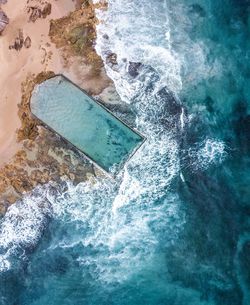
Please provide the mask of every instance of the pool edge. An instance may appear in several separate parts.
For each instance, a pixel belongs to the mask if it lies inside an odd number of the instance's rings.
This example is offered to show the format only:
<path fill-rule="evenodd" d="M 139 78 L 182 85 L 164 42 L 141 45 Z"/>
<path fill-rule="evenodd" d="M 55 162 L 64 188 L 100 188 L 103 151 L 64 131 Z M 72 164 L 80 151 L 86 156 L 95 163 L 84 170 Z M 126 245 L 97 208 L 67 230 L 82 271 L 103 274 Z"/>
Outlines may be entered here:
<path fill-rule="evenodd" d="M 92 163 L 99 169 L 113 179 L 121 172 L 125 165 L 143 145 L 146 142 L 147 138 L 134 128 L 130 127 L 127 123 L 123 121 L 118 117 L 114 114 L 100 102 L 90 95 L 84 89 L 80 87 L 68 78 L 62 74 L 58 73 L 60 74 L 56 74 L 52 75 L 40 83 L 36 84 L 33 90 L 32 91 L 29 102 L 29 109 L 32 116 L 41 123 L 41 124 L 54 133 L 60 138 L 64 140 L 67 143 L 86 157 L 86 159 Z M 142 140 L 132 151 L 125 160 L 118 164 L 117 169 L 114 174 L 113 174 L 102 167 L 95 161 L 85 152 L 79 148 L 70 141 L 56 131 L 33 113 L 31 109 L 31 101 L 33 93 L 36 87 L 40 85 L 50 79 L 52 79 L 57 77 L 59 76 L 63 78 L 74 86 L 80 90 L 91 99 L 120 122 L 122 124 L 132 131 L 133 132 L 140 136 Z"/>

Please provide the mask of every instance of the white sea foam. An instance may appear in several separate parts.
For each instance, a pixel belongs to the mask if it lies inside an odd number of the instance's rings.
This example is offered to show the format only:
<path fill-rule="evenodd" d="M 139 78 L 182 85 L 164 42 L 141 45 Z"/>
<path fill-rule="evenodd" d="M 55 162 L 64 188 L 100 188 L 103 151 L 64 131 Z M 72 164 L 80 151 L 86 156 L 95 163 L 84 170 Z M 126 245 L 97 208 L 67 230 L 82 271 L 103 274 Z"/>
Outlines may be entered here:
<path fill-rule="evenodd" d="M 98 10 L 97 14 L 102 21 L 98 26 L 98 32 L 96 48 L 97 52 L 105 59 L 107 55 L 113 52 L 117 55 L 118 70 L 115 70 L 106 65 L 106 70 L 109 75 L 115 82 L 116 88 L 119 94 L 125 99 L 129 101 L 131 97 L 130 92 L 131 88 L 125 84 L 123 77 L 127 72 L 129 61 L 134 62 L 139 62 L 145 65 L 151 66 L 162 76 L 161 85 L 165 87 L 166 83 L 172 91 L 179 91 L 182 85 L 180 75 L 181 66 L 177 55 L 172 48 L 170 42 L 169 22 L 168 17 L 163 10 L 154 12 L 150 3 L 146 1 L 119 1 L 113 0 L 109 2 L 109 8 L 107 12 Z M 159 41 L 163 41 L 162 45 Z M 162 3 L 163 6 L 167 5 Z"/>
<path fill-rule="evenodd" d="M 54 217 L 64 223 L 77 224 L 77 228 L 82 228 L 79 235 L 74 233 L 71 238 L 63 239 L 54 247 L 72 247 L 80 243 L 86 248 L 95 249 L 95 254 L 81 255 L 77 260 L 85 266 L 95 266 L 95 276 L 103 282 L 120 282 L 126 280 L 135 273 L 140 271 L 146 265 L 153 265 L 155 252 L 158 246 L 158 238 L 163 229 L 168 232 L 166 243 L 166 247 L 176 239 L 185 221 L 185 216 L 182 210 L 181 202 L 177 195 L 167 191 L 170 187 L 172 179 L 177 175 L 179 166 L 176 146 L 176 142 L 169 135 L 163 134 L 157 143 L 151 139 L 130 161 L 115 182 L 108 179 L 97 180 L 95 184 L 88 183 L 81 183 L 77 186 L 68 185 L 69 190 L 61 195 L 49 199 L 53 203 Z M 164 195 L 165 199 L 161 199 Z"/>
<path fill-rule="evenodd" d="M 174 49 L 174 45 L 177 41 L 172 33 L 170 16 L 165 14 L 166 1 L 162 1 L 162 10 L 156 12 L 149 1 L 127 1 L 109 0 L 109 11 L 99 11 L 98 15 L 102 22 L 98 25 L 96 49 L 105 61 L 111 51 L 117 54 L 117 67 L 112 67 L 107 64 L 105 66 L 109 75 L 113 80 L 117 90 L 124 101 L 129 102 L 133 101 L 133 105 L 137 112 L 136 126 L 147 138 L 146 144 L 133 156 L 115 182 L 108 179 L 97 180 L 95 184 L 88 182 L 74 186 L 68 183 L 68 190 L 54 195 L 47 196 L 45 187 L 43 196 L 48 197 L 53 207 L 53 218 L 65 227 L 69 225 L 75 229 L 68 234 L 51 241 L 50 249 L 73 247 L 81 243 L 86 249 L 95 249 L 90 254 L 84 253 L 77 258 L 83 266 L 92 266 L 95 277 L 104 282 L 124 281 L 134 273 L 153 262 L 162 231 L 165 237 L 164 244 L 166 248 L 177 240 L 185 222 L 185 216 L 179 196 L 171 191 L 171 183 L 180 173 L 180 165 L 178 131 L 175 124 L 170 124 L 171 128 L 165 126 L 163 122 L 166 116 L 165 107 L 169 101 L 157 95 L 159 90 L 166 85 L 176 94 L 180 91 L 183 85 L 182 75 L 184 56 L 178 53 L 178 48 Z M 41 235 L 42 225 L 52 210 L 45 204 L 45 213 L 37 203 L 41 200 L 30 196 L 23 204 L 19 203 L 10 208 L 3 220 L 1 228 L 2 236 L 0 240 L 2 246 L 2 269 L 10 268 L 12 254 L 36 243 Z M 209 140 L 200 149 L 195 149 L 195 156 L 200 158 L 200 164 L 210 164 L 224 150 L 219 142 Z M 142 63 L 148 73 L 146 66 L 153 68 L 152 74 L 142 73 L 137 79 L 132 79 L 128 74 L 129 61 Z M 183 109 L 177 119 L 182 130 L 185 128 L 185 117 Z M 203 49 L 201 45 L 195 45 L 200 50 L 199 61 L 203 56 Z M 190 69 L 186 68 L 186 76 Z M 152 76 L 155 81 L 152 85 Z"/>
<path fill-rule="evenodd" d="M 203 144 L 199 150 L 198 150 L 196 155 L 197 157 L 197 161 L 199 168 L 206 168 L 212 164 L 214 163 L 217 164 L 221 163 L 225 158 L 226 154 L 225 146 L 224 142 L 212 139 L 207 139 Z"/>
<path fill-rule="evenodd" d="M 193 170 L 206 170 L 209 166 L 221 164 L 225 159 L 227 155 L 226 147 L 223 141 L 221 141 L 214 139 L 207 139 L 199 143 L 193 147 L 192 147 L 187 150 L 187 154 L 185 158 L 187 158 L 187 163 L 185 163 L 185 167 L 186 166 Z"/>
<path fill-rule="evenodd" d="M 108 0 L 108 11 L 97 10 L 97 16 L 101 21 L 97 28 L 98 33 L 96 47 L 97 52 L 101 55 L 105 62 L 107 56 L 111 53 L 117 54 L 117 60 L 118 66 L 114 69 L 106 64 L 105 66 L 108 74 L 114 80 L 118 92 L 126 102 L 131 99 L 129 87 L 125 85 L 124 80 L 129 62 L 139 62 L 145 65 L 153 67 L 161 77 L 160 82 L 160 86 L 167 86 L 172 92 L 179 93 L 183 87 L 193 88 L 201 81 L 221 74 L 222 70 L 221 65 L 218 59 L 213 62 L 209 61 L 209 49 L 203 40 L 193 39 L 191 30 L 194 18 L 198 20 L 203 18 L 194 13 L 190 13 L 190 7 L 172 0 L 159 2 L 154 6 L 148 0 Z"/>
<path fill-rule="evenodd" d="M 110 53 L 114 52 L 117 56 L 117 64 L 114 68 L 108 62 L 105 66 L 109 75 L 114 81 L 117 91 L 123 100 L 130 103 L 132 99 L 137 111 L 137 127 L 147 138 L 146 144 L 138 151 L 126 166 L 111 205 L 113 230 L 107 236 L 107 244 L 113 249 L 120 249 L 115 254 L 110 250 L 113 259 L 117 260 L 120 268 L 109 272 L 109 280 L 113 278 L 121 279 L 145 264 L 145 260 L 151 260 L 157 247 L 157 235 L 153 234 L 149 224 L 157 221 L 159 227 L 164 223 L 169 231 L 169 240 L 176 238 L 184 222 L 184 216 L 181 211 L 178 196 L 170 192 L 171 183 L 179 171 L 178 142 L 173 138 L 174 128 L 169 132 L 160 122 L 165 115 L 164 110 L 165 102 L 156 93 L 167 84 L 170 89 L 177 92 L 181 89 L 180 68 L 180 63 L 175 53 L 171 48 L 168 15 L 158 13 L 159 23 L 157 23 L 150 3 L 134 1 L 109 1 L 109 11 L 99 11 L 98 16 L 102 21 L 98 26 L 98 32 L 96 49 L 105 62 Z M 151 67 L 155 70 L 149 75 L 142 73 L 141 77 L 132 80 L 129 74 L 129 62 L 138 62 Z M 154 89 L 147 90 L 152 84 L 151 76 L 155 78 L 155 72 L 162 77 L 154 84 Z M 167 197 L 157 208 L 155 204 L 163 196 Z M 164 39 L 166 45 L 160 46 L 156 39 Z M 139 17 L 134 11 L 142 13 Z"/>
<path fill-rule="evenodd" d="M 49 203 L 44 196 L 38 197 L 35 195 L 30 196 L 25 196 L 23 200 L 19 201 L 10 207 L 9 208 L 1 223 L 0 232 L 0 271 L 7 271 L 12 265 L 12 258 L 17 255 L 21 259 L 25 259 L 26 255 L 26 250 L 35 246 L 41 235 L 44 227 L 51 212 L 51 208 Z M 38 188 L 35 192 L 39 192 Z"/>
<path fill-rule="evenodd" d="M 183 130 L 185 125 L 184 114 L 184 109 L 182 106 L 180 118 L 181 125 L 181 129 Z"/>
<path fill-rule="evenodd" d="M 50 246 L 55 248 L 62 247 L 73 247 L 78 244 L 83 244 L 86 249 L 94 249 L 94 252 L 87 253 L 82 253 L 78 259 L 80 264 L 94 268 L 95 277 L 102 282 L 121 282 L 128 279 L 133 274 L 140 271 L 145 264 L 149 265 L 154 263 L 153 259 L 158 246 L 158 236 L 157 231 L 161 232 L 163 229 L 168 231 L 168 240 L 166 240 L 166 245 L 176 239 L 185 219 L 181 207 L 180 201 L 177 195 L 169 193 L 165 200 L 157 205 L 154 203 L 155 195 L 149 192 L 142 197 L 141 191 L 137 192 L 133 183 L 132 178 L 127 176 L 128 181 L 123 180 L 123 185 L 118 183 L 114 186 L 114 182 L 100 180 L 94 186 L 89 183 L 81 183 L 75 187 L 69 184 L 69 190 L 64 194 L 49 199 L 53 202 L 54 212 L 54 217 L 65 226 L 69 222 L 71 226 L 75 225 L 80 231 L 61 238 L 60 243 L 56 239 L 56 244 Z"/>
<path fill-rule="evenodd" d="M 158 91 L 165 86 L 174 93 L 174 97 L 178 100 L 178 94 L 182 90 L 183 84 L 193 88 L 199 82 L 205 79 L 220 75 L 222 69 L 217 59 L 212 63 L 208 61 L 209 51 L 204 41 L 191 39 L 190 32 L 192 25 L 192 18 L 202 19 L 202 15 L 198 12 L 190 13 L 191 7 L 169 0 L 153 6 L 149 1 L 132 1 L 108 0 L 109 6 L 107 11 L 97 10 L 98 17 L 101 21 L 97 28 L 97 37 L 96 50 L 103 58 L 107 72 L 114 82 L 117 90 L 122 99 L 127 102 L 136 99 L 137 119 L 137 128 L 146 133 L 147 138 L 151 137 L 157 150 L 164 145 L 160 140 L 157 144 L 156 138 L 164 131 L 164 127 L 160 126 L 159 122 L 162 117 L 170 115 L 164 111 L 164 106 L 167 102 L 156 96 Z M 195 164 L 196 169 L 205 169 L 212 164 L 221 163 L 226 156 L 224 143 L 216 139 L 208 139 L 203 143 L 199 143 L 194 147 L 188 148 L 188 153 Z M 138 62 L 153 68 L 158 77 L 154 79 L 155 75 L 148 73 L 147 69 L 141 71 L 140 77 L 131 79 L 128 73 L 129 62 Z M 181 107 L 180 115 L 177 119 L 183 132 L 187 120 L 183 107 Z M 107 56 L 111 53 L 117 54 L 117 64 L 115 68 L 106 62 Z M 148 87 L 153 84 L 154 88 L 152 92 L 148 94 Z M 178 150 L 177 142 L 170 148 Z M 173 161 L 178 162 L 177 153 Z M 172 135 L 177 131 L 172 127 Z"/>

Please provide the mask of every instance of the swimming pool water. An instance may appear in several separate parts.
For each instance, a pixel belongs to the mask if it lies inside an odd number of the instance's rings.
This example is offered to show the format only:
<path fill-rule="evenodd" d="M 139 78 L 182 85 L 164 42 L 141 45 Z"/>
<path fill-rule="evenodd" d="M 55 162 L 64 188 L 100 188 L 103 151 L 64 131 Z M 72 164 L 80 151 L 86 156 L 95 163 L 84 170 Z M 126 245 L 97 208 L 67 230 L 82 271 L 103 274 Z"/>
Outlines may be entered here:
<path fill-rule="evenodd" d="M 83 152 L 101 167 L 108 172 L 114 167 L 120 167 L 133 152 L 143 141 L 143 137 L 119 120 L 103 107 L 87 95 L 85 92 L 61 75 L 59 75 L 45 81 L 37 86 L 34 90 L 31 100 L 31 111 L 35 116 Z"/>

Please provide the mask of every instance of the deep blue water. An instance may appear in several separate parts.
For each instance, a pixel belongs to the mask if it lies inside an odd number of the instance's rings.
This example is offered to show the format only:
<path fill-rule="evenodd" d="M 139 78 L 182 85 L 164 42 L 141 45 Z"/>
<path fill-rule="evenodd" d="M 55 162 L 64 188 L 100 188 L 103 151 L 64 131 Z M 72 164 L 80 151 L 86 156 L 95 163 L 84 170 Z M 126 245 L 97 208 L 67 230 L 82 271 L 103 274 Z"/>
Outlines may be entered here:
<path fill-rule="evenodd" d="M 250 2 L 231 0 L 218 1 L 160 0 L 110 0 L 108 10 L 97 15 L 105 21 L 98 26 L 97 50 L 106 63 L 106 69 L 123 101 L 127 103 L 136 116 L 135 126 L 147 136 L 147 142 L 128 163 L 116 182 L 103 178 L 91 183 L 82 183 L 76 186 L 66 183 L 56 190 L 52 185 L 38 189 L 10 208 L 1 223 L 0 248 L 0 305 L 43 305 L 48 304 L 125 305 L 245 305 L 250 304 L 250 87 Z M 117 65 L 113 66 L 106 59 L 111 52 L 117 53 Z"/>

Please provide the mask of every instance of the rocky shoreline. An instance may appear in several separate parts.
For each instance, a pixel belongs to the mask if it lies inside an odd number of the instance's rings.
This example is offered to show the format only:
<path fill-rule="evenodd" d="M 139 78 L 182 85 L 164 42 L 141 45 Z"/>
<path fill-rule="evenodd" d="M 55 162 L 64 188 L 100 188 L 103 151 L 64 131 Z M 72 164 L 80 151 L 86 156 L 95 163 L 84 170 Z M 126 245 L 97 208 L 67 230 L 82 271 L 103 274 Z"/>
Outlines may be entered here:
<path fill-rule="evenodd" d="M 47 129 L 31 116 L 29 105 L 31 94 L 35 86 L 55 73 L 54 71 L 45 71 L 36 74 L 28 75 L 26 79 L 22 84 L 22 96 L 18 108 L 18 115 L 21 122 L 21 126 L 17 131 L 17 139 L 22 148 L 17 152 L 9 163 L 0 168 L 0 216 L 5 213 L 9 205 L 15 202 L 19 199 L 27 192 L 29 192 L 37 186 L 53 181 L 59 183 L 63 180 L 70 180 L 75 184 L 90 178 L 90 176 L 103 175 L 89 163 L 84 156 L 56 135 Z M 95 28 L 97 21 L 94 10 L 95 6 L 89 1 L 84 0 L 77 2 L 75 10 L 64 17 L 56 20 L 50 20 L 49 36 L 51 41 L 60 50 L 65 69 L 69 69 L 72 64 L 78 65 L 79 69 L 84 66 L 84 74 L 78 73 L 78 83 L 91 94 L 98 95 L 106 88 L 112 85 L 110 79 L 106 76 L 101 58 L 97 55 L 94 48 L 94 44 L 96 36 Z M 32 18 L 31 23 L 36 21 L 34 16 L 39 16 L 36 18 L 45 18 L 42 13 L 33 8 L 29 13 Z"/>

